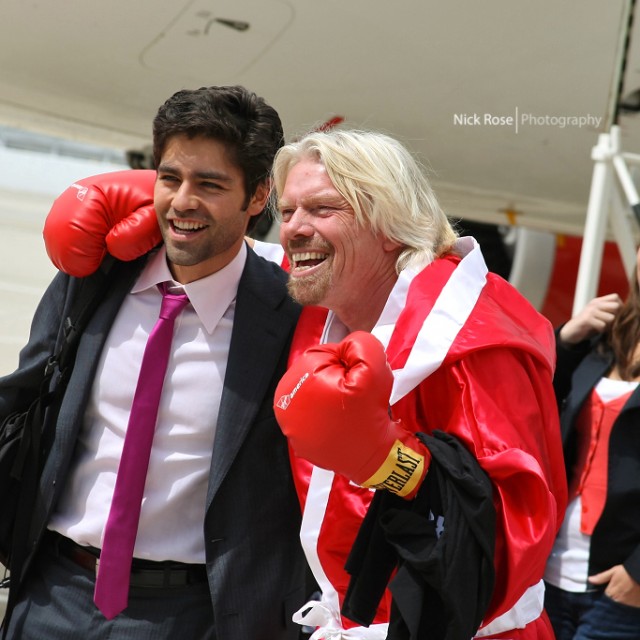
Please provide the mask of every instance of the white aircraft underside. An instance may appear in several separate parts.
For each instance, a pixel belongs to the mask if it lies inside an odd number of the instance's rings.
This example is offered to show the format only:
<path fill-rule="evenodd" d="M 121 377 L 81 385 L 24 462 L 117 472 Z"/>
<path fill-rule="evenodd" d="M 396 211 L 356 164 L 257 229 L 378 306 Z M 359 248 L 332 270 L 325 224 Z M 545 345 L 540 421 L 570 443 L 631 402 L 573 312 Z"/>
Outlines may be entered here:
<path fill-rule="evenodd" d="M 126 1 L 67 0 L 63 3 L 2 0 L 4 31 L 0 43 L 0 123 L 128 149 L 140 149 L 149 144 L 151 119 L 160 103 L 176 90 L 211 84 L 244 84 L 263 96 L 280 111 L 289 139 L 337 115 L 349 126 L 382 129 L 402 139 L 431 166 L 440 196 L 451 215 L 502 223 L 516 222 L 532 228 L 581 233 L 592 170 L 590 154 L 599 133 L 609 130 L 615 114 L 628 18 L 628 0 L 540 0 L 531 3 L 497 0 L 478 2 L 347 0 L 148 0 Z M 632 38 L 621 94 L 627 98 L 640 88 L 639 38 Z M 640 147 L 640 129 L 633 114 L 619 116 L 625 148 Z"/>
<path fill-rule="evenodd" d="M 280 112 L 288 140 L 338 116 L 349 126 L 386 131 L 406 143 L 432 170 L 434 186 L 446 211 L 454 218 L 516 226 L 537 232 L 579 235 L 583 233 L 594 165 L 591 153 L 600 136 L 618 124 L 623 149 L 640 151 L 640 116 L 632 110 L 640 104 L 640 19 L 631 22 L 631 0 L 496 0 L 449 2 L 442 0 L 156 0 L 66 0 L 62 3 L 1 0 L 3 34 L 0 40 L 0 124 L 134 152 L 144 152 L 151 140 L 151 121 L 159 105 L 176 90 L 207 85 L 242 84 L 262 95 Z M 526 265 L 515 265 L 526 275 Z"/>

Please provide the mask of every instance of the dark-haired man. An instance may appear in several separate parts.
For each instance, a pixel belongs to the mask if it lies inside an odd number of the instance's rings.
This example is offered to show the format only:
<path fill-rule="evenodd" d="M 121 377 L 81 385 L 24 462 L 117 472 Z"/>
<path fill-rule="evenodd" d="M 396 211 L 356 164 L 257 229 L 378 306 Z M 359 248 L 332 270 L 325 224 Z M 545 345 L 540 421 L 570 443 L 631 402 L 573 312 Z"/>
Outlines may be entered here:
<path fill-rule="evenodd" d="M 131 172 L 115 186 L 98 177 L 73 185 L 54 205 L 61 209 L 73 201 L 75 218 L 90 221 L 87 242 L 102 241 L 118 215 L 131 213 L 131 203 L 154 182 L 154 196 L 142 206 L 155 207 L 161 232 L 149 235 L 142 258 L 117 265 L 117 274 L 82 337 L 74 367 L 55 426 L 55 437 L 42 477 L 30 533 L 33 551 L 22 584 L 13 576 L 18 599 L 10 618 L 7 637 L 24 639 L 161 638 L 283 640 L 299 637 L 290 615 L 303 603 L 304 562 L 298 538 L 300 512 L 291 477 L 286 442 L 274 418 L 272 403 L 275 385 L 285 369 L 288 347 L 300 309 L 287 295 L 285 275 L 275 266 L 256 256 L 243 239 L 250 223 L 263 213 L 270 192 L 269 173 L 274 154 L 284 141 L 278 113 L 256 95 L 239 86 L 176 92 L 159 110 L 153 124 L 155 172 Z M 134 494 L 122 467 L 138 467 L 129 438 L 142 428 L 135 417 L 139 390 L 149 386 L 140 374 L 145 348 L 165 297 L 179 298 L 189 296 L 176 320 L 154 428 L 143 496 L 123 508 L 115 494 Z M 60 272 L 47 290 L 35 315 L 29 342 L 21 353 L 18 370 L 0 380 L 0 418 L 21 407 L 38 393 L 39 374 L 52 350 L 79 280 Z M 131 559 L 123 550 L 122 514 L 140 508 Z M 112 254 L 141 251 L 115 230 L 108 237 Z M 122 595 L 111 581 L 121 568 L 117 556 L 131 563 Z M 107 251 L 96 252 L 98 264 Z"/>

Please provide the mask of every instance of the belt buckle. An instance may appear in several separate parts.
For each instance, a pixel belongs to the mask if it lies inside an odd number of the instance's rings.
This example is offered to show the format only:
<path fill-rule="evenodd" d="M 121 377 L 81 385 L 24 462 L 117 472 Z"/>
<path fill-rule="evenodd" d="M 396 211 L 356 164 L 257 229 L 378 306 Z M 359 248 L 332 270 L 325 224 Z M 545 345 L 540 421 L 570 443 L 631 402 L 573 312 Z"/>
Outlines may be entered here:
<path fill-rule="evenodd" d="M 100 563 L 100 557 L 97 557 L 95 560 L 95 573 L 97 579 Z"/>

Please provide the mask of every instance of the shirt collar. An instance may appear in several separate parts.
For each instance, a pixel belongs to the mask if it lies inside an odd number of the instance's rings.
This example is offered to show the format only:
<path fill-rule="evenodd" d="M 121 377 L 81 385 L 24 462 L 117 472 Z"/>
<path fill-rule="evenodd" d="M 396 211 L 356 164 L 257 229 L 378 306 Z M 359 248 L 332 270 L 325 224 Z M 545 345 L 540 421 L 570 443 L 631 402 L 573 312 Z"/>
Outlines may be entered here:
<path fill-rule="evenodd" d="M 236 297 L 240 280 L 247 258 L 246 244 L 243 243 L 237 255 L 225 267 L 210 275 L 182 286 L 174 281 L 167 265 L 166 249 L 163 245 L 150 259 L 130 292 L 134 294 L 156 287 L 163 282 L 169 282 L 170 289 L 174 291 L 182 289 L 187 295 L 198 317 L 209 334 L 213 332 L 224 314 Z"/>

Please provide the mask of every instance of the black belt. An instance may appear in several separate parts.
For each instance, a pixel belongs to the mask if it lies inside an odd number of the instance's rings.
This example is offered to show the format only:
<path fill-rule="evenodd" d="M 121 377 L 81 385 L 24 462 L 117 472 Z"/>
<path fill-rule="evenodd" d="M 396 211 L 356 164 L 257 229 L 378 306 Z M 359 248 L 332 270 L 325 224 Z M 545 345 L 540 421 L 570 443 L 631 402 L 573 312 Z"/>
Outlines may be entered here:
<path fill-rule="evenodd" d="M 133 558 L 130 578 L 130 587 L 157 588 L 177 587 L 208 582 L 205 564 L 188 564 L 169 561 L 157 562 Z M 95 574 L 99 569 L 99 550 L 92 547 L 82 546 L 56 532 L 48 531 L 45 538 L 45 548 L 57 556 L 64 557 Z"/>

